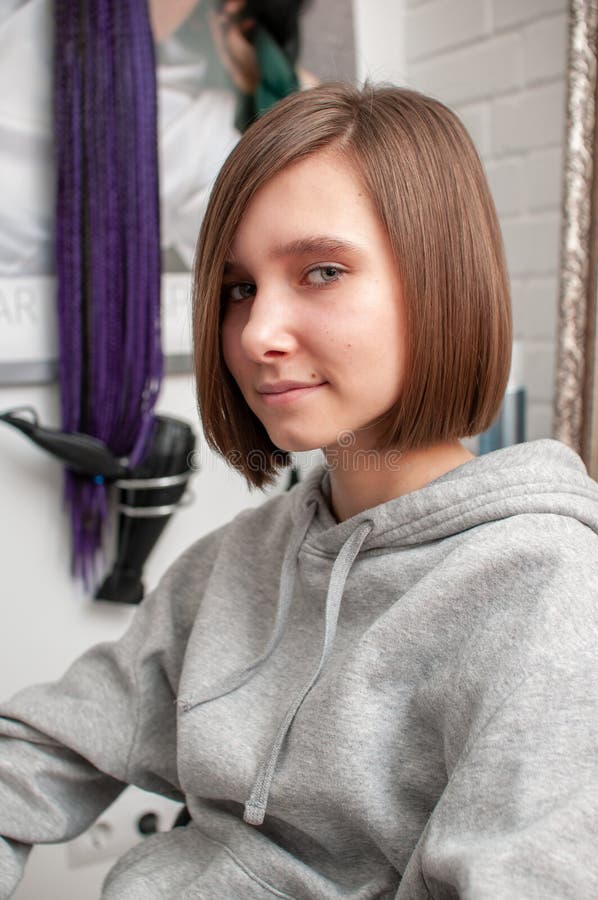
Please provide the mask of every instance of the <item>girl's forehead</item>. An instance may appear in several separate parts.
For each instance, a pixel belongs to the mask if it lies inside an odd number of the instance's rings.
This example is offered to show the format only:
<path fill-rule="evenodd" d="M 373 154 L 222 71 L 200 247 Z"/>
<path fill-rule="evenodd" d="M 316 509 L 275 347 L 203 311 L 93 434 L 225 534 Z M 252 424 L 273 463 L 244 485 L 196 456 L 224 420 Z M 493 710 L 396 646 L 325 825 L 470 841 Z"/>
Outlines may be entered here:
<path fill-rule="evenodd" d="M 267 177 L 260 185 L 248 203 L 244 213 L 251 211 L 252 207 L 266 199 L 279 202 L 279 194 L 296 196 L 305 192 L 309 194 L 314 209 L 318 209 L 318 195 L 314 196 L 311 192 L 316 191 L 325 196 L 332 191 L 337 192 L 341 189 L 348 194 L 368 194 L 356 165 L 348 157 L 337 150 L 325 148 L 289 163 Z"/>
<path fill-rule="evenodd" d="M 242 215 L 231 244 L 231 252 L 233 257 L 242 246 L 268 242 L 276 245 L 301 244 L 325 237 L 332 243 L 343 244 L 359 243 L 359 237 L 366 231 L 371 238 L 376 226 L 381 236 L 387 234 L 368 192 L 353 163 L 337 152 L 320 151 L 284 167 L 262 183 L 249 201 Z"/>

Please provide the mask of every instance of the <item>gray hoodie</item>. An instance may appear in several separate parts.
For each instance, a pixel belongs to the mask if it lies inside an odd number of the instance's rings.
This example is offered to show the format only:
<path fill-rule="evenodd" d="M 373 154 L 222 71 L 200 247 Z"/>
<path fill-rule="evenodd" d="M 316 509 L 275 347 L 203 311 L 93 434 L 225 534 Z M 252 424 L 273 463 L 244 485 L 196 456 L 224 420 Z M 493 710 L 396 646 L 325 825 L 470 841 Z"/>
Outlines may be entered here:
<path fill-rule="evenodd" d="M 175 564 L 140 608 L 122 639 L 89 650 L 58 683 L 26 689 L 0 711 L 0 899 L 11 896 L 31 843 L 65 840 L 79 833 L 130 783 L 186 801 L 193 823 L 147 839 L 115 865 L 102 891 L 104 900 L 253 900 L 259 898 L 495 900 L 597 900 L 598 883 L 598 489 L 574 454 L 556 442 L 542 440 L 471 460 L 426 487 L 337 523 L 329 512 L 329 475 L 319 468 L 289 493 L 276 496 L 196 543 Z"/>

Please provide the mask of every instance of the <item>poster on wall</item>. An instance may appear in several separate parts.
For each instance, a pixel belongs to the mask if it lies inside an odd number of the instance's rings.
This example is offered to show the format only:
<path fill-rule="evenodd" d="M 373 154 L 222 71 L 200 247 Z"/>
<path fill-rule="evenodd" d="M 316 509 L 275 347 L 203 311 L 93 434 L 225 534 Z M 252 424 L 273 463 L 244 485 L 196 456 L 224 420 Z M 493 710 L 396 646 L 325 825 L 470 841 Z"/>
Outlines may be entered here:
<path fill-rule="evenodd" d="M 149 0 L 156 51 L 162 259 L 162 341 L 167 371 L 190 371 L 190 307 L 191 273 L 196 239 L 215 175 L 249 120 L 246 91 L 251 91 L 251 69 L 239 68 L 224 36 L 231 36 L 231 15 L 239 36 L 256 46 L 254 33 L 263 28 L 274 51 L 282 51 L 297 79 L 297 90 L 321 81 L 354 79 L 354 48 L 351 0 L 178 0 Z M 54 381 L 57 373 L 57 347 L 54 264 L 54 222 L 55 178 L 53 144 L 53 56 L 61 46 L 53 24 L 53 0 L 2 0 L 0 16 L 0 384 L 21 384 Z"/>

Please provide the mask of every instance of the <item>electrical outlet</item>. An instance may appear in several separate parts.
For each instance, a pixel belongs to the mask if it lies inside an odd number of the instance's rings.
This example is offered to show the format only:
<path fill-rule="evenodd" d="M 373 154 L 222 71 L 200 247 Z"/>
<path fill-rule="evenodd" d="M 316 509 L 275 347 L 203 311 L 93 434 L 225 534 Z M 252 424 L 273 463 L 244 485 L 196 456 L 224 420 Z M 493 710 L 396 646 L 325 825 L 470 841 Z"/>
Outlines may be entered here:
<path fill-rule="evenodd" d="M 130 787 L 104 812 L 86 832 L 66 844 L 67 861 L 70 868 L 76 868 L 121 856 L 141 841 L 151 832 L 171 830 L 181 805 L 161 796 Z"/>

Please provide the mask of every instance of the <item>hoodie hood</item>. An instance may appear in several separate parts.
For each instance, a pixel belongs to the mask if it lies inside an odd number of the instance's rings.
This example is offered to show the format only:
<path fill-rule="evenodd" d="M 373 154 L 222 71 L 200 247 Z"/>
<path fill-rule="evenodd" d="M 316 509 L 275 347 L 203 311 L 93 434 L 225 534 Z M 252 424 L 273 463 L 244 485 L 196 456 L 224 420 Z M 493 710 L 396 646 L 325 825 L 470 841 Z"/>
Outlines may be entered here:
<path fill-rule="evenodd" d="M 338 524 L 330 511 L 330 475 L 324 466 L 320 466 L 293 490 L 292 518 L 297 523 L 304 520 L 310 505 L 315 504 L 317 511 L 305 539 L 305 545 L 334 558 L 344 543 L 361 523 L 371 523 L 371 529 L 362 546 L 363 551 L 408 547 L 446 538 L 482 524 L 528 513 L 545 513 L 573 517 L 598 533 L 598 486 L 587 474 L 585 466 L 577 454 L 558 441 L 546 439 L 508 447 L 473 459 L 446 473 L 422 488 L 362 512 Z"/>

